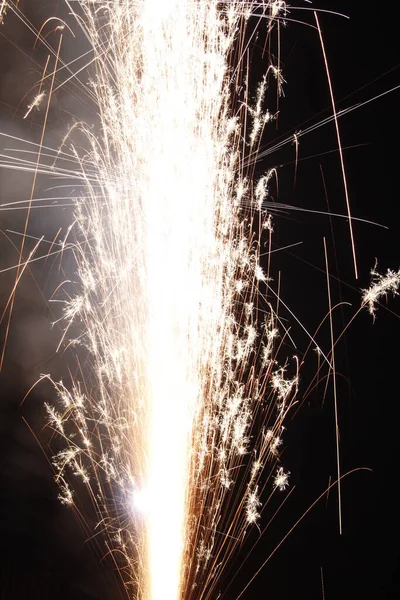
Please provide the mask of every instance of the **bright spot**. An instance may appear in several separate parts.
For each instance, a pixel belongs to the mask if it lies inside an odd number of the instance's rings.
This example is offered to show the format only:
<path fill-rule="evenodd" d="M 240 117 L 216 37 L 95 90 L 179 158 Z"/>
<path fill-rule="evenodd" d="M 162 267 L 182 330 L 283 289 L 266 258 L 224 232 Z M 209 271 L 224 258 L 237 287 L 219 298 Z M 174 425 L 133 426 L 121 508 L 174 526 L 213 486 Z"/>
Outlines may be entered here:
<path fill-rule="evenodd" d="M 135 512 L 138 512 L 144 515 L 149 514 L 150 510 L 150 506 L 151 504 L 149 494 L 147 490 L 143 489 L 138 489 L 133 492 L 132 497 L 132 507 Z"/>

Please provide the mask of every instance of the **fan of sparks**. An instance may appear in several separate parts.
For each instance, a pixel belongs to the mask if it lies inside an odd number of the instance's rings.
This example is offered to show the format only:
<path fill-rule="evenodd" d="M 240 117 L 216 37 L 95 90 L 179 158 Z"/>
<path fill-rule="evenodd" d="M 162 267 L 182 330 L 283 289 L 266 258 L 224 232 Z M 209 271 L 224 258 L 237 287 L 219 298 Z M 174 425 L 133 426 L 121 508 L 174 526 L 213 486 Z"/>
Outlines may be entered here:
<path fill-rule="evenodd" d="M 244 166 L 256 154 L 264 127 L 273 118 L 263 105 L 270 75 L 280 78 L 279 66 L 269 62 L 253 103 L 248 98 L 244 64 L 251 33 L 246 26 L 259 18 L 267 22 L 266 35 L 271 36 L 285 9 L 284 3 L 200 0 L 64 0 L 81 31 L 91 43 L 94 71 L 87 89 L 96 106 L 100 126 L 95 130 L 77 122 L 66 136 L 48 172 L 81 181 L 75 196 L 75 242 L 64 242 L 75 253 L 79 280 L 75 297 L 66 301 L 63 319 L 66 325 L 63 341 L 85 347 L 91 366 L 83 381 L 55 382 L 59 404 L 47 407 L 52 425 L 65 441 L 63 450 L 53 458 L 63 503 L 75 505 L 74 476 L 80 475 L 96 508 L 99 520 L 130 596 L 143 600 L 207 599 L 216 597 L 221 575 L 250 526 L 257 524 L 261 509 L 260 494 L 267 484 L 272 491 L 287 486 L 287 475 L 277 461 L 283 421 L 297 391 L 297 373 L 290 380 L 276 361 L 277 316 L 265 301 L 260 309 L 260 287 L 265 290 L 269 280 L 260 263 L 261 240 L 271 238 L 272 222 L 264 208 L 272 172 L 268 172 L 254 180 Z"/>

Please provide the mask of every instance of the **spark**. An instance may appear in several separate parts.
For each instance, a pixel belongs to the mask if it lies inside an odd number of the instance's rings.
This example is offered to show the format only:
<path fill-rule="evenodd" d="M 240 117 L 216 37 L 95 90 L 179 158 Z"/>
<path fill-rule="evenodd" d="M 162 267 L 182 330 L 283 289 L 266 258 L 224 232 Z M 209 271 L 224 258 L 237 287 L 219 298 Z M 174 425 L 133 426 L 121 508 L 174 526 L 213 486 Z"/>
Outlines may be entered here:
<path fill-rule="evenodd" d="M 290 474 L 289 472 L 285 472 L 283 468 L 281 466 L 278 470 L 274 479 L 274 485 L 282 491 L 289 485 L 288 479 Z"/>
<path fill-rule="evenodd" d="M 38 109 L 44 99 L 46 95 L 45 92 L 39 92 L 41 93 L 37 94 L 31 104 L 28 105 L 28 109 L 23 118 L 26 119 L 31 112 L 34 108 Z"/>
<path fill-rule="evenodd" d="M 0 7 L 0 24 L 2 24 L 5 16 L 6 16 L 6 12 L 8 7 L 9 7 L 9 1 L 7 0 L 1 0 Z"/>
<path fill-rule="evenodd" d="M 377 265 L 371 270 L 371 283 L 368 289 L 363 290 L 362 302 L 362 306 L 367 306 L 370 314 L 374 317 L 376 310 L 376 306 L 380 298 L 386 297 L 389 292 L 394 296 L 398 294 L 398 290 L 400 286 L 400 268 L 397 272 L 390 269 L 387 270 L 386 274 L 380 274 L 377 270 Z"/>

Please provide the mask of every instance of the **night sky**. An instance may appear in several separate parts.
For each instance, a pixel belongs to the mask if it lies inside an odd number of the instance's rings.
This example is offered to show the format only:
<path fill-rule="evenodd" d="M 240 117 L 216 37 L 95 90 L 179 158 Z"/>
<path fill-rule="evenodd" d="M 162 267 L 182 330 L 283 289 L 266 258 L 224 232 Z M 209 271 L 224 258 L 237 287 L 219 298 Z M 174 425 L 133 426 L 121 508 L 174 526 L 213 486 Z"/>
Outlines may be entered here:
<path fill-rule="evenodd" d="M 375 323 L 365 309 L 351 325 L 336 349 L 341 463 L 342 474 L 361 467 L 342 482 L 343 535 L 339 536 L 336 486 L 306 516 L 277 549 L 286 534 L 336 477 L 336 451 L 332 384 L 325 392 L 325 379 L 309 390 L 317 365 L 317 355 L 310 351 L 301 374 L 299 404 L 286 422 L 281 462 L 290 473 L 290 490 L 276 495 L 263 512 L 260 527 L 264 528 L 291 489 L 295 488 L 249 556 L 259 534 L 254 529 L 220 585 L 224 600 L 235 600 L 270 553 L 275 553 L 243 595 L 243 600 L 336 599 L 343 598 L 383 600 L 400 597 L 398 459 L 398 377 L 399 300 L 390 298 L 378 308 Z M 3 600 L 112 600 L 126 597 L 101 540 L 87 541 L 93 516 L 83 500 L 88 529 L 58 499 L 48 452 L 50 440 L 54 451 L 59 443 L 46 428 L 44 402 L 55 398 L 51 385 L 43 383 L 23 398 L 41 373 L 52 373 L 55 379 L 65 376 L 73 358 L 54 354 L 61 329 L 49 326 L 60 310 L 47 302 L 56 287 L 75 268 L 67 256 L 60 271 L 58 260 L 38 261 L 22 279 L 16 298 L 0 385 L 0 524 L 2 555 L 0 562 L 0 591 Z M 398 109 L 400 94 L 398 90 L 358 108 L 339 119 L 353 216 L 383 224 L 389 229 L 358 222 L 353 224 L 360 279 L 354 280 L 348 220 L 298 211 L 294 208 L 345 214 L 345 201 L 334 124 L 329 124 L 300 139 L 298 166 L 295 170 L 295 147 L 290 141 L 283 149 L 266 155 L 256 166 L 257 175 L 279 166 L 279 197 L 273 200 L 294 207 L 274 212 L 275 248 L 302 241 L 302 245 L 274 254 L 273 277 L 281 273 L 281 297 L 309 331 L 314 332 L 328 309 L 323 237 L 326 237 L 331 277 L 332 302 L 350 302 L 335 312 L 334 325 L 337 336 L 360 307 L 360 289 L 369 286 L 369 273 L 377 258 L 380 271 L 399 268 L 398 173 L 400 122 Z M 346 13 L 351 19 L 321 13 L 320 19 L 338 110 L 362 104 L 400 84 L 397 20 L 386 3 L 380 15 L 375 3 L 327 0 L 315 6 Z M 281 34 L 281 60 L 285 80 L 284 97 L 279 100 L 279 120 L 264 134 L 262 151 L 331 115 L 329 90 L 318 34 L 312 12 L 293 9 Z M 0 29 L 0 131 L 34 141 L 39 140 L 41 115 L 21 123 L 27 101 L 24 96 L 38 80 L 47 53 L 40 47 L 33 52 L 34 38 L 11 13 Z M 56 146 L 77 113 L 90 123 L 94 121 L 93 108 L 69 88 L 56 92 L 49 116 L 47 144 Z M 24 211 L 0 211 L 0 270 L 15 264 L 20 239 L 6 230 L 22 231 Z M 0 170 L 0 204 L 28 198 L 32 176 L 18 171 Z M 34 212 L 29 234 L 53 238 L 59 227 L 67 227 L 71 218 L 70 208 Z M 20 6 L 37 28 L 60 8 L 56 0 L 21 0 Z M 13 281 L 13 272 L 0 273 L 0 311 L 5 307 Z M 289 322 L 301 357 L 309 342 L 297 325 Z M 263 63 L 256 44 L 253 51 L 253 86 L 263 72 Z M 87 50 L 83 40 L 65 44 L 66 56 Z M 317 339 L 323 348 L 330 351 L 328 323 L 324 324 Z M 0 140 L 0 154 L 21 146 L 4 138 Z M 37 193 L 49 187 L 48 179 L 38 177 Z M 285 344 L 286 358 L 291 359 L 295 349 Z M 6 330 L 3 322 L 0 331 L 1 342 Z"/>

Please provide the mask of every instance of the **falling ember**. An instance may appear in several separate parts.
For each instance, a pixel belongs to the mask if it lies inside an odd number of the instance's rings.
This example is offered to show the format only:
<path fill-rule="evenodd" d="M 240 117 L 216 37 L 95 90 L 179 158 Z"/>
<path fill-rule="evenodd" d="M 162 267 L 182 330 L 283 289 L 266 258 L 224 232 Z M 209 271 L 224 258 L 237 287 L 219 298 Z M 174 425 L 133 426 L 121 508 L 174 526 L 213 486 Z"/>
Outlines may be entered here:
<path fill-rule="evenodd" d="M 273 341 L 277 333 L 272 309 L 260 318 L 257 309 L 258 288 L 268 280 L 259 262 L 259 241 L 252 221 L 257 219 L 259 231 L 271 230 L 271 217 L 263 209 L 270 173 L 253 183 L 242 159 L 255 153 L 264 127 L 273 117 L 262 108 L 267 78 L 259 87 L 254 109 L 244 103 L 234 112 L 232 97 L 240 94 L 238 72 L 243 73 L 242 54 L 232 68 L 232 58 L 253 10 L 270 21 L 268 36 L 285 3 L 219 2 L 212 0 L 82 0 L 74 3 L 64 0 L 92 45 L 96 72 L 88 88 L 100 118 L 99 130 L 77 124 L 65 139 L 51 172 L 80 179 L 84 191 L 76 199 L 77 242 L 73 246 L 77 261 L 81 290 L 65 305 L 66 339 L 83 323 L 75 342 L 89 350 L 92 368 L 86 382 L 55 383 L 63 411 L 47 406 L 52 425 L 64 438 L 67 446 L 54 459 L 63 503 L 75 503 L 71 474 L 79 475 L 89 490 L 129 591 L 142 600 L 172 600 L 213 595 L 219 576 L 249 526 L 260 518 L 259 481 L 269 460 L 274 487 L 285 489 L 289 475 L 275 466 L 283 421 L 296 393 L 297 375 L 287 381 L 284 369 L 276 367 Z M 30 113 L 46 95 L 44 90 L 28 108 Z M 65 161 L 73 160 L 77 169 L 65 171 Z M 278 64 L 267 70 L 279 77 Z M 253 432 L 255 419 L 263 425 Z"/>

